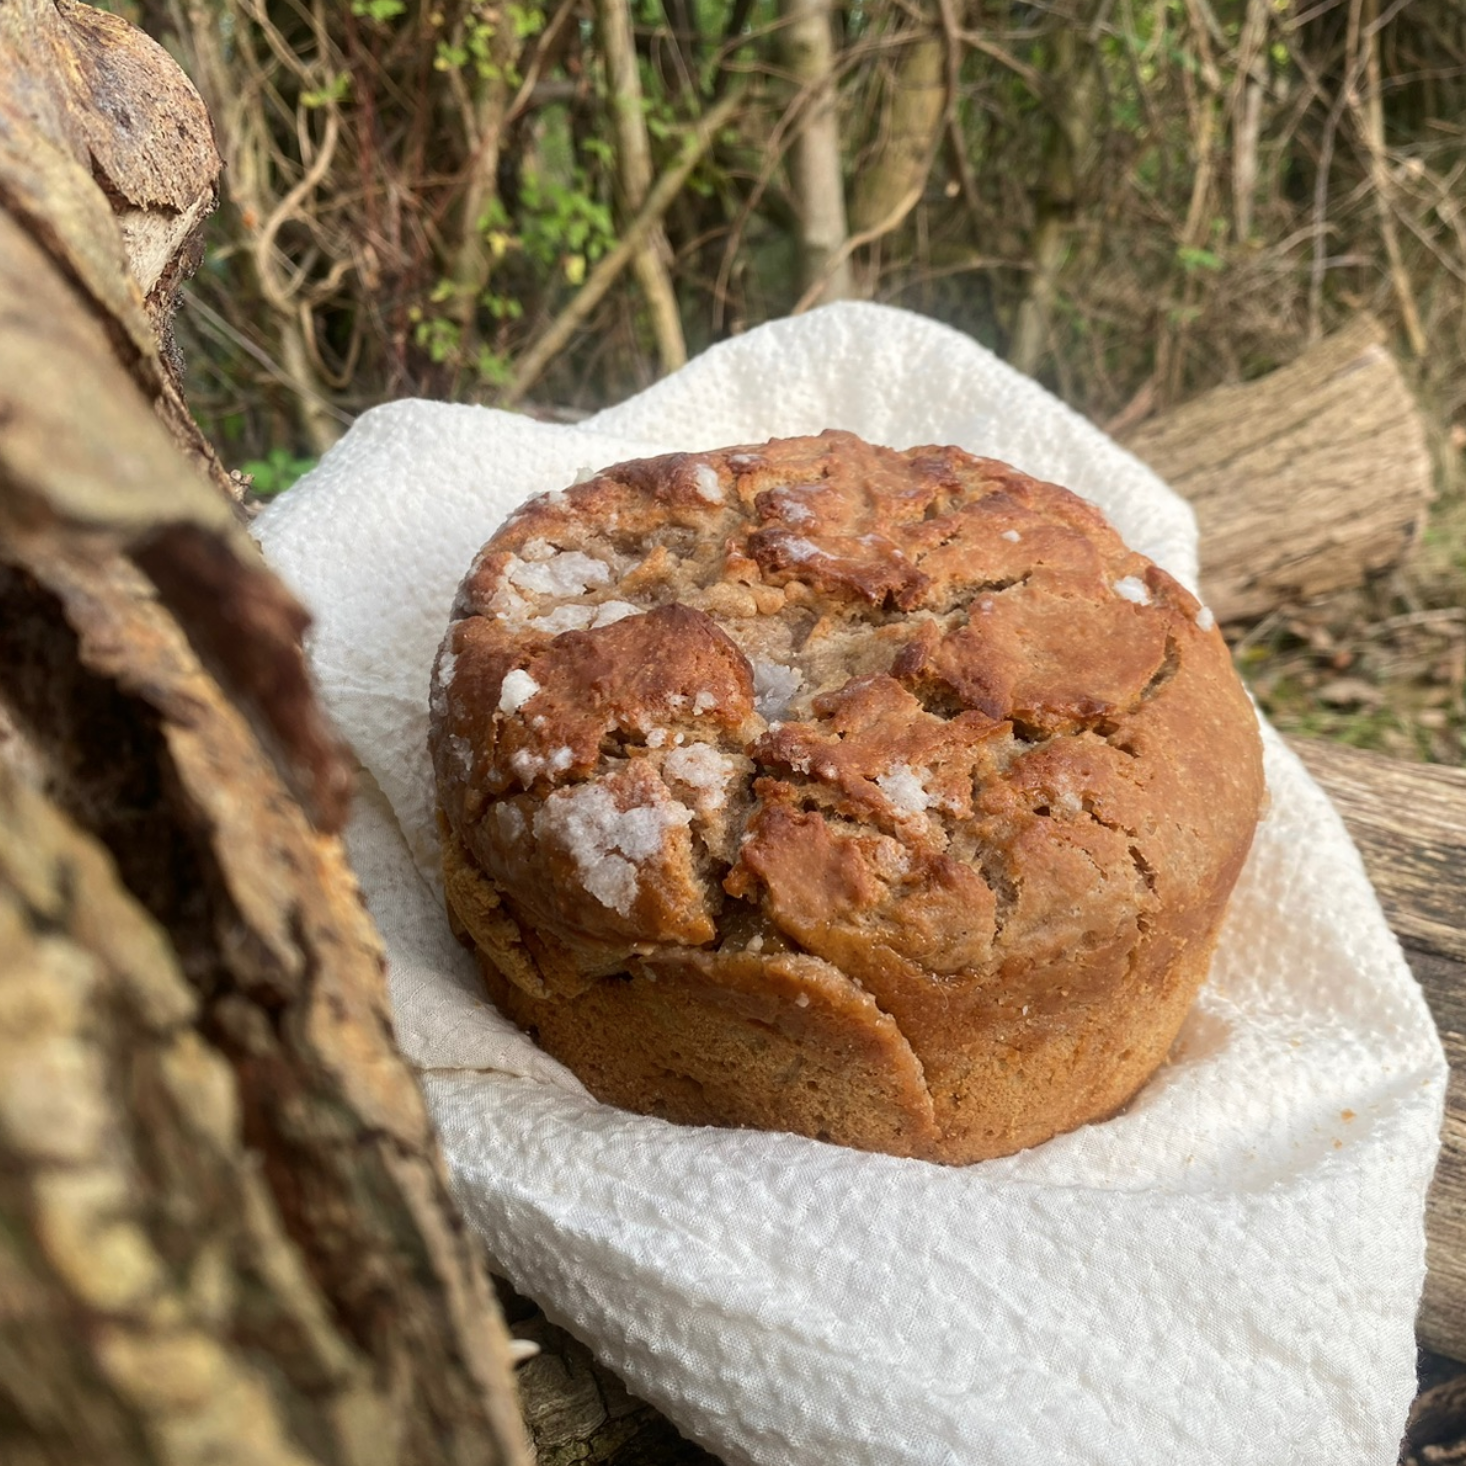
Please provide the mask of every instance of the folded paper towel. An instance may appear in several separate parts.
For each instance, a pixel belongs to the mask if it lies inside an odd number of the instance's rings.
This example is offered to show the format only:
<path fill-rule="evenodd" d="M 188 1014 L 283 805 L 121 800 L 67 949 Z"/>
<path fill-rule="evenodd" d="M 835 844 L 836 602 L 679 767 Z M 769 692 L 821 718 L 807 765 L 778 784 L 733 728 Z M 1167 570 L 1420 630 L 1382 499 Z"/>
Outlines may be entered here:
<path fill-rule="evenodd" d="M 856 1466 L 879 1463 L 1161 1463 L 1393 1463 L 1414 1381 L 1413 1319 L 1424 1271 L 1423 1209 L 1443 1103 L 1446 1066 L 1431 1021 L 1336 814 L 1279 738 L 1264 728 L 1272 805 L 1235 898 L 1210 981 L 1164 1069 L 1122 1116 L 1003 1160 L 957 1169 L 852 1152 L 796 1137 L 679 1127 L 603 1107 L 480 999 L 472 961 L 449 936 L 437 889 L 432 783 L 426 751 L 428 675 L 456 586 L 482 542 L 521 499 L 618 460 L 843 427 L 895 447 L 949 442 L 1065 484 L 1100 504 L 1129 543 L 1196 587 L 1195 527 L 1187 505 L 1097 430 L 964 336 L 899 310 L 848 304 L 768 326 L 714 349 L 637 399 L 569 428 L 482 409 L 410 402 L 368 412 L 312 473 L 256 522 L 267 555 L 316 615 L 310 650 L 326 702 L 372 777 L 348 837 L 359 878 L 387 945 L 399 1041 L 423 1077 L 461 1200 L 499 1268 L 684 1430 L 730 1462 Z"/>

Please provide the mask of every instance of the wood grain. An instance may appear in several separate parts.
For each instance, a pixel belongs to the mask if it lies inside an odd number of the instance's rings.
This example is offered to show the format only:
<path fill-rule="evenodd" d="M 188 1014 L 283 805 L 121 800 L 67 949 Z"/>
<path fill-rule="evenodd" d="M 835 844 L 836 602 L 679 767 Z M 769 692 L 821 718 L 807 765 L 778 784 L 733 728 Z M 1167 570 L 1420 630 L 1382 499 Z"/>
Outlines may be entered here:
<path fill-rule="evenodd" d="M 1414 764 L 1340 745 L 1300 739 L 1292 743 L 1308 769 L 1327 790 L 1364 855 L 1366 867 L 1393 929 L 1403 939 L 1436 954 L 1466 962 L 1466 771 L 1436 765 Z"/>
<path fill-rule="evenodd" d="M 1355 841 L 1393 929 L 1400 936 L 1440 1032 L 1451 1069 L 1440 1160 L 1427 1205 L 1427 1276 L 1417 1332 L 1423 1347 L 1466 1361 L 1466 772 L 1435 765 L 1409 764 L 1339 745 L 1299 739 L 1292 745 L 1334 802 Z"/>
<path fill-rule="evenodd" d="M 1440 1157 L 1427 1204 L 1427 1279 L 1416 1329 L 1420 1344 L 1434 1352 L 1466 1362 L 1466 965 L 1407 945 L 1406 956 L 1426 996 L 1440 1032 L 1451 1069 Z"/>

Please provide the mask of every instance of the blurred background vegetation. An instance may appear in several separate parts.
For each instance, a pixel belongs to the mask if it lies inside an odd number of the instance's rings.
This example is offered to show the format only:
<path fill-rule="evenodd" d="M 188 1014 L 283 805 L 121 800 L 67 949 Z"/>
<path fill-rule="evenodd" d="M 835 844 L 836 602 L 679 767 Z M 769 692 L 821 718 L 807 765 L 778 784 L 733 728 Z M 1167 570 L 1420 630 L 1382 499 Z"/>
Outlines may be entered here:
<path fill-rule="evenodd" d="M 712 342 L 825 299 L 851 295 L 899 304 L 956 325 L 1039 379 L 1092 420 L 1117 433 L 1216 384 L 1264 375 L 1361 310 L 1379 316 L 1436 433 L 1439 491 L 1431 522 L 1408 564 L 1362 592 L 1284 611 L 1232 632 L 1242 667 L 1280 724 L 1409 755 L 1460 763 L 1466 748 L 1466 521 L 1460 471 L 1466 444 L 1466 5 L 1457 0 L 653 0 L 126 0 L 112 4 L 177 55 L 211 107 L 226 163 L 225 197 L 180 324 L 193 408 L 224 455 L 266 494 L 288 485 L 368 405 L 410 393 L 496 403 L 567 419 L 627 396 Z"/>

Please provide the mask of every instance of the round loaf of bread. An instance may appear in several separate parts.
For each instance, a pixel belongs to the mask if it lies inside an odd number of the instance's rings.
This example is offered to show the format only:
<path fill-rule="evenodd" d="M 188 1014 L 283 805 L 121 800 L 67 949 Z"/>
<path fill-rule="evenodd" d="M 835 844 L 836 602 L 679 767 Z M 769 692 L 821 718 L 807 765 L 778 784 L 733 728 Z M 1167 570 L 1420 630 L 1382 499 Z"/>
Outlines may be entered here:
<path fill-rule="evenodd" d="M 1015 1151 L 1120 1109 L 1161 1063 L 1206 972 L 1229 895 L 1248 851 L 1264 794 L 1258 724 L 1209 613 L 1169 575 L 1126 547 L 1096 509 L 1066 490 L 946 446 L 894 452 L 836 433 L 627 463 L 529 503 L 492 536 L 462 584 L 432 678 L 432 734 L 448 905 L 497 1005 L 607 1103 L 681 1122 L 779 1129 L 871 1150 L 960 1164 Z"/>

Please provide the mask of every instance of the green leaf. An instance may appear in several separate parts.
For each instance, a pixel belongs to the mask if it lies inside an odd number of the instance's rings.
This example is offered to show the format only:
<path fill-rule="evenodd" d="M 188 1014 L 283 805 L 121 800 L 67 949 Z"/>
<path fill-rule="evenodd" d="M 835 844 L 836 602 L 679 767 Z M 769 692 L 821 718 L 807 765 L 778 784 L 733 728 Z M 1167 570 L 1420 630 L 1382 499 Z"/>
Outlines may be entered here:
<path fill-rule="evenodd" d="M 426 350 L 434 363 L 441 364 L 458 355 L 461 344 L 461 331 L 457 323 L 438 317 L 424 319 L 416 326 L 414 334 L 416 343 Z"/>
<path fill-rule="evenodd" d="M 287 448 L 277 447 L 270 450 L 265 459 L 246 462 L 241 467 L 241 472 L 251 477 L 253 492 L 260 497 L 272 497 L 290 487 L 301 477 L 315 467 L 318 460 L 308 457 L 298 457 Z"/>
<path fill-rule="evenodd" d="M 1200 269 L 1216 272 L 1222 271 L 1225 267 L 1225 260 L 1213 252 L 1205 249 L 1188 246 L 1182 246 L 1177 249 L 1176 255 L 1178 263 L 1189 272 Z"/>
<path fill-rule="evenodd" d="M 405 0 L 352 0 L 352 14 L 367 18 L 378 24 L 382 24 L 403 14 L 407 8 Z"/>
<path fill-rule="evenodd" d="M 334 76 L 326 87 L 302 92 L 300 98 L 301 104 L 308 109 L 315 109 L 330 104 L 343 102 L 349 93 L 351 84 L 350 73 L 342 72 Z"/>
<path fill-rule="evenodd" d="M 523 40 L 534 36 L 544 29 L 546 22 L 544 10 L 532 5 L 522 5 L 511 0 L 507 7 L 507 13 L 516 39 Z"/>
<path fill-rule="evenodd" d="M 508 385 L 513 376 L 512 367 L 507 355 L 494 351 L 487 347 L 481 347 L 475 363 L 477 372 L 481 380 L 487 385 L 495 387 L 503 387 Z"/>

